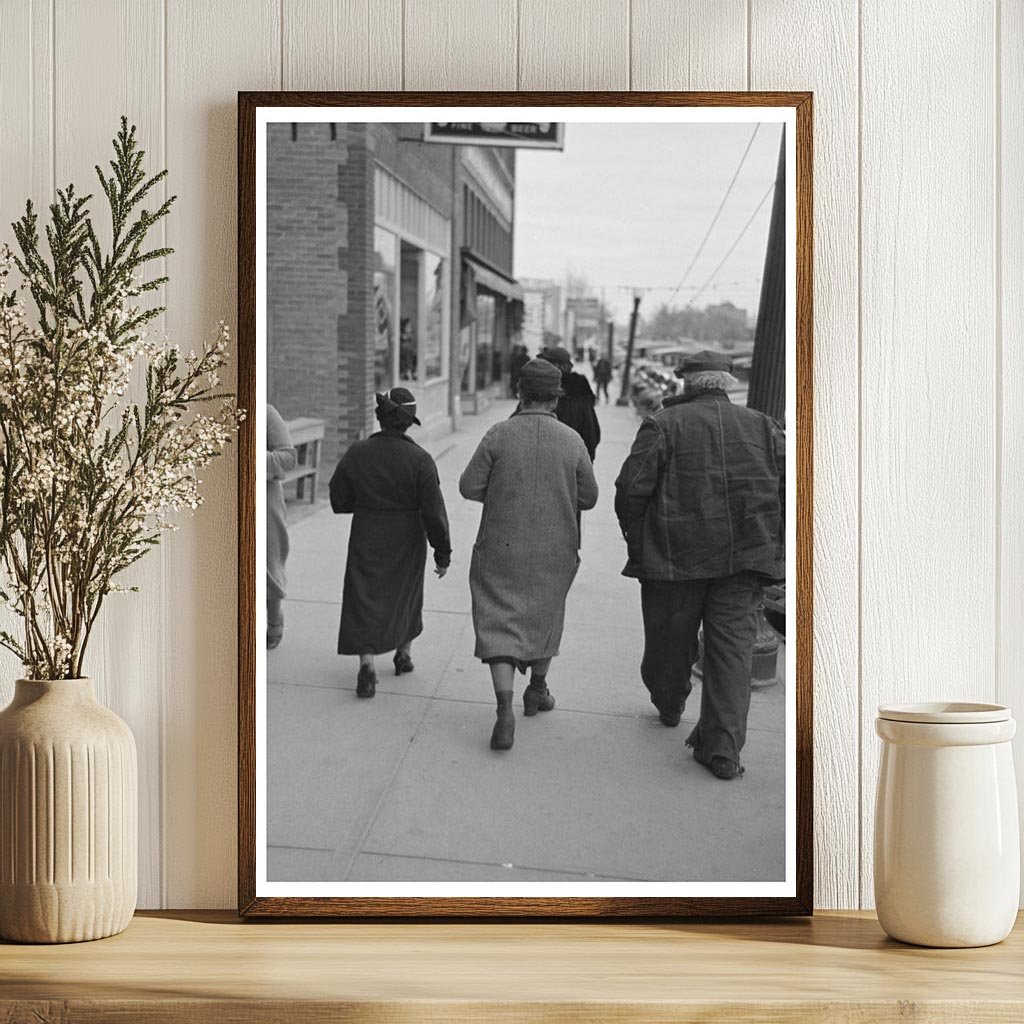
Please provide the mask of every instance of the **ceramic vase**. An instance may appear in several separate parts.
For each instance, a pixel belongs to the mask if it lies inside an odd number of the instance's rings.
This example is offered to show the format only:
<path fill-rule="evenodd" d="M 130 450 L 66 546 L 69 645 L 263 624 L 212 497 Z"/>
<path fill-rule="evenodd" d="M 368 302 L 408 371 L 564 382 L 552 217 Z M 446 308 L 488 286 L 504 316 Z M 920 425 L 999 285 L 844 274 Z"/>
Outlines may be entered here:
<path fill-rule="evenodd" d="M 133 734 L 120 718 L 95 700 L 93 682 L 88 679 L 46 681 L 18 679 L 12 703 L 0 713 L 0 938 L 22 942 L 55 943 L 97 939 L 122 931 L 131 920 L 137 897 L 137 760 Z"/>
<path fill-rule="evenodd" d="M 1008 708 L 999 705 L 960 703 L 936 703 L 882 706 L 875 725 L 883 742 L 875 816 L 874 889 L 879 923 L 890 936 L 904 942 L 933 947 L 969 947 L 989 945 L 1004 940 L 1014 925 L 1019 899 L 1019 843 L 1017 799 L 1011 745 L 1016 726 Z"/>

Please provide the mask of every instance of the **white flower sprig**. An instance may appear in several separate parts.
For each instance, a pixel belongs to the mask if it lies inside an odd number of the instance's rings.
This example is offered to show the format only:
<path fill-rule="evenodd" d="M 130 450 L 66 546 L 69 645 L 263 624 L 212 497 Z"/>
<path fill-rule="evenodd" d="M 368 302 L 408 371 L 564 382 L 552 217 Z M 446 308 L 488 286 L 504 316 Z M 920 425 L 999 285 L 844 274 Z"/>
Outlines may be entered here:
<path fill-rule="evenodd" d="M 57 195 L 45 233 L 50 257 L 43 257 L 31 203 L 15 228 L 21 255 L 0 246 L 0 598 L 21 620 L 19 635 L 0 630 L 0 643 L 18 655 L 31 679 L 80 677 L 87 645 L 105 595 L 126 590 L 114 578 L 156 544 L 162 531 L 176 528 L 174 516 L 200 505 L 198 472 L 222 452 L 243 417 L 230 394 L 219 391 L 219 372 L 228 360 L 229 332 L 222 322 L 213 341 L 184 356 L 175 345 L 149 337 L 146 327 L 163 309 L 142 308 L 139 297 L 167 279 L 144 280 L 144 263 L 168 255 L 170 249 L 143 250 L 146 233 L 169 210 L 173 197 L 152 212 L 135 208 L 165 172 L 146 178 L 134 133 L 123 118 L 109 178 L 96 168 L 111 211 L 114 238 L 107 252 L 99 244 L 85 204 L 70 187 Z M 26 308 L 26 290 L 36 303 L 33 317 Z"/>

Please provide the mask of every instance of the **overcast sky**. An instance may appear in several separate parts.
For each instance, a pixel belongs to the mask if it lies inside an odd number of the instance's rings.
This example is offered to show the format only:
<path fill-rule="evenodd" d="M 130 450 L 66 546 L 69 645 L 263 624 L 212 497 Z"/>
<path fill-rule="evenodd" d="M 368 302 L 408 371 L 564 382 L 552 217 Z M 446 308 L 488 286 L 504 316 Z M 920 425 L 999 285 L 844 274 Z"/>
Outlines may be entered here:
<path fill-rule="evenodd" d="M 583 275 L 598 289 L 605 285 L 605 300 L 623 320 L 631 305 L 631 294 L 617 286 L 664 286 L 645 295 L 641 309 L 650 316 L 681 280 L 711 222 L 754 131 L 754 124 L 605 124 L 567 123 L 564 152 L 517 149 L 516 178 L 515 276 L 563 279 L 567 270 Z M 671 304 L 682 308 L 704 286 L 774 181 L 782 128 L 777 124 L 760 125 L 737 181 L 704 249 Z M 772 200 L 770 194 L 736 249 L 695 303 L 696 307 L 727 300 L 755 312 L 758 299 Z"/>

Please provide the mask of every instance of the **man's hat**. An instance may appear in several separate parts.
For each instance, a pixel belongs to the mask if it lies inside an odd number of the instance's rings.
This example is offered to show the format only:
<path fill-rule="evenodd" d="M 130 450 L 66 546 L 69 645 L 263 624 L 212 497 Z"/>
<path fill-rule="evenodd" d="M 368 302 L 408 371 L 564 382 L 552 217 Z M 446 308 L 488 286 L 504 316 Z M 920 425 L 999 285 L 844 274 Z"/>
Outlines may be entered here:
<path fill-rule="evenodd" d="M 687 374 L 705 371 L 718 371 L 731 372 L 733 368 L 733 359 L 720 352 L 711 350 L 704 350 L 685 357 L 675 371 L 675 377 L 682 377 Z"/>
<path fill-rule="evenodd" d="M 549 360 L 539 357 L 530 360 L 522 366 L 518 382 L 519 392 L 525 396 L 556 394 L 561 393 L 561 374 L 556 366 Z"/>
<path fill-rule="evenodd" d="M 568 351 L 564 348 L 559 346 L 545 347 L 539 354 L 539 358 L 546 360 L 550 363 L 558 365 L 563 364 L 572 365 L 572 357 Z"/>

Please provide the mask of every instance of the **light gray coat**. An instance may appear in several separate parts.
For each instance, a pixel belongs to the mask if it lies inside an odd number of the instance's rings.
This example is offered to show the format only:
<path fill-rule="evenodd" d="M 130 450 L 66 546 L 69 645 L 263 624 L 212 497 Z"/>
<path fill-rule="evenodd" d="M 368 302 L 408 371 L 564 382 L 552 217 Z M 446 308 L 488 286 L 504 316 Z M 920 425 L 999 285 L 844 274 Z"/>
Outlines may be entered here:
<path fill-rule="evenodd" d="M 286 508 L 282 483 L 287 473 L 297 465 L 296 449 L 292 445 L 287 425 L 275 407 L 268 404 L 266 408 L 267 548 L 267 599 L 282 600 L 286 595 L 287 582 L 286 563 L 289 551 L 289 540 Z"/>
<path fill-rule="evenodd" d="M 507 657 L 524 663 L 557 656 L 564 622 L 565 599 L 579 566 L 579 511 L 593 508 L 599 495 L 591 461 L 580 435 L 542 410 L 523 410 L 491 428 L 482 439 L 459 481 L 462 497 L 483 503 L 481 522 L 471 561 L 470 578 L 477 658 Z"/>

